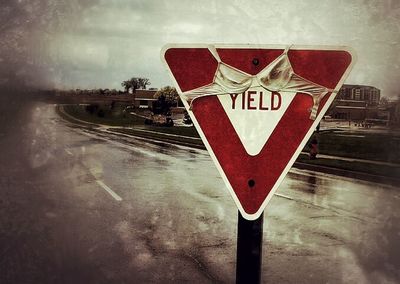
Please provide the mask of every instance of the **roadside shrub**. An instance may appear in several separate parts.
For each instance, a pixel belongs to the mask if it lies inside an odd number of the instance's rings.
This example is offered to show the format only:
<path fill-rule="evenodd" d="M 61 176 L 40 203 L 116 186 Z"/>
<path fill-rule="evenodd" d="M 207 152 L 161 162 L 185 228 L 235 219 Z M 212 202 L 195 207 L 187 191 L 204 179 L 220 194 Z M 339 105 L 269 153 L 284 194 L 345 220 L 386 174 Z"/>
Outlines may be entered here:
<path fill-rule="evenodd" d="M 91 105 L 87 105 L 85 108 L 85 111 L 91 114 L 92 115 L 97 112 L 97 111 L 99 107 L 97 104 L 89 104 Z"/>
<path fill-rule="evenodd" d="M 100 109 L 97 114 L 98 117 L 104 118 L 105 116 L 105 111 L 102 109 Z"/>

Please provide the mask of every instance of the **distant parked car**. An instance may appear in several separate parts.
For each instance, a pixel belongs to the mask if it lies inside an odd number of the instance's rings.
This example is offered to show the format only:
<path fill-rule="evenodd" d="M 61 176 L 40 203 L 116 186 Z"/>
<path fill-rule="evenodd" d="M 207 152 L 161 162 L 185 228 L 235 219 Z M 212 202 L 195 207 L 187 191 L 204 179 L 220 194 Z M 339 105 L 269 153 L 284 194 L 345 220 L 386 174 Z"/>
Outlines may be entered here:
<path fill-rule="evenodd" d="M 185 113 L 184 117 L 183 118 L 183 123 L 188 125 L 193 124 L 193 123 L 188 113 Z"/>
<path fill-rule="evenodd" d="M 149 125 L 164 126 L 173 126 L 174 124 L 174 123 L 170 116 L 160 114 L 154 115 L 153 113 L 150 117 L 145 119 L 145 124 Z"/>

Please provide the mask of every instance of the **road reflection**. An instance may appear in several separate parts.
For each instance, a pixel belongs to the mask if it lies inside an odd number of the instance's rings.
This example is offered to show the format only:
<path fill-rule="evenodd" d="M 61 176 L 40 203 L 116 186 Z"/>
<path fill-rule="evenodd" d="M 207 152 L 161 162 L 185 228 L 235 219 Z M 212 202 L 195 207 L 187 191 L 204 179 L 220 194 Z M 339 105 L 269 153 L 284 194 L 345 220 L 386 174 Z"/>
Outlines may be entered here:
<path fill-rule="evenodd" d="M 309 187 L 308 191 L 311 193 L 315 193 L 317 188 L 317 179 L 314 173 L 310 173 L 307 179 L 307 182 L 309 186 L 308 189 Z"/>

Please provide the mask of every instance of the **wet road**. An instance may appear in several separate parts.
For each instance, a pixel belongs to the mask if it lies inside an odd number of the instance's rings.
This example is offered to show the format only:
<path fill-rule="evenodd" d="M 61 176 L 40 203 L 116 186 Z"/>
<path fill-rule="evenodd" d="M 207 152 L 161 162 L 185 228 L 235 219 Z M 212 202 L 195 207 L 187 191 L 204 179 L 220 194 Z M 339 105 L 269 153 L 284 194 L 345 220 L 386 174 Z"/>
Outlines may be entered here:
<path fill-rule="evenodd" d="M 0 158 L 0 242 L 0 283 L 155 283 L 178 282 L 210 283 L 214 282 L 233 283 L 235 279 L 237 209 L 206 151 L 164 144 L 153 144 L 143 140 L 99 134 L 70 125 L 57 116 L 52 105 L 30 104 L 18 114 L 16 128 L 3 127 L 0 143 L 4 154 Z M 396 283 L 400 281 L 400 188 L 305 171 L 292 169 L 265 210 L 263 265 L 262 276 L 265 283 Z"/>

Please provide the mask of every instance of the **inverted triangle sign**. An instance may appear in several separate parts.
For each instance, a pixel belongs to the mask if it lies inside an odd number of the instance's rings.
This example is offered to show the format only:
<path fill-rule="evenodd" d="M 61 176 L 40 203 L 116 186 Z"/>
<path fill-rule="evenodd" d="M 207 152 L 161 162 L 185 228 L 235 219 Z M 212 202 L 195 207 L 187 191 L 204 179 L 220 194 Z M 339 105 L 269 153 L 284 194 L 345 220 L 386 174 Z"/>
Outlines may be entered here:
<path fill-rule="evenodd" d="M 276 46 L 174 45 L 170 45 L 163 48 L 162 58 L 170 72 L 180 96 L 193 122 L 243 217 L 249 220 L 254 220 L 258 218 L 293 164 L 336 95 L 348 74 L 354 62 L 354 56 L 351 50 L 343 47 L 299 46 L 284 47 Z"/>

